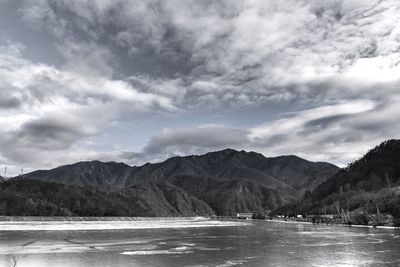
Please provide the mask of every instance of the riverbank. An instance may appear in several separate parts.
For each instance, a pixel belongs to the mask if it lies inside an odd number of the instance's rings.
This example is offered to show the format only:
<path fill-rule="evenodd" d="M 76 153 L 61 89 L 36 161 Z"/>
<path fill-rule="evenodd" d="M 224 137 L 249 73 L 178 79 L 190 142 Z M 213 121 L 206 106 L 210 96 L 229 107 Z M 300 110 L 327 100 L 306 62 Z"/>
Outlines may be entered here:
<path fill-rule="evenodd" d="M 218 227 L 226 227 L 245 226 L 250 224 L 249 222 L 237 221 L 222 221 L 214 220 L 203 217 L 168 218 L 132 217 L 89 217 L 85 221 L 86 217 L 11 217 L 9 218 L 1 218 L 3 219 L 0 223 L 0 231 L 71 231 L 94 230 L 118 230 L 141 229 L 191 228 Z"/>
<path fill-rule="evenodd" d="M 364 225 L 360 225 L 352 224 L 352 225 L 340 223 L 332 223 L 328 224 L 324 223 L 319 223 L 321 224 L 314 224 L 315 225 L 333 225 L 345 227 L 351 227 L 368 228 L 385 229 L 389 229 L 398 230 L 400 229 L 393 226 L 380 226 Z M 281 220 L 274 219 L 270 220 L 266 220 L 264 221 L 283 223 L 302 224 L 310 224 L 312 225 L 314 223 L 310 222 L 303 221 L 289 220 Z"/>
<path fill-rule="evenodd" d="M 155 221 L 172 220 L 170 219 L 177 220 L 208 220 L 208 217 L 203 217 L 199 216 L 195 217 L 119 217 L 115 216 L 99 217 L 91 217 L 69 216 L 0 216 L 0 222 L 11 221 L 17 222 L 18 221 L 58 221 L 62 222 L 77 221 Z"/>

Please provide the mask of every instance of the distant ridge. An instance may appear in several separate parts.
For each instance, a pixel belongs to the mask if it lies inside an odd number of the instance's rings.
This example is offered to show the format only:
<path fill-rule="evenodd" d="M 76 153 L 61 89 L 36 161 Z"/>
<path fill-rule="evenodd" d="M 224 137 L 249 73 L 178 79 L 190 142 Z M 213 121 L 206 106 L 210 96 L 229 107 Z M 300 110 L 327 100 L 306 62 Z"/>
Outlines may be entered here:
<path fill-rule="evenodd" d="M 186 215 L 196 210 L 198 214 L 213 213 L 220 215 L 230 215 L 239 212 L 253 212 L 266 213 L 270 210 L 294 201 L 302 197 L 305 191 L 311 190 L 337 172 L 339 168 L 331 164 L 322 162 L 311 162 L 295 156 L 265 157 L 261 154 L 254 152 L 239 151 L 232 149 L 226 149 L 221 151 L 211 152 L 201 155 L 194 155 L 182 157 L 173 157 L 159 163 L 148 163 L 141 166 L 132 167 L 123 163 L 90 161 L 61 166 L 55 169 L 34 171 L 12 180 L 38 180 L 46 183 L 51 182 L 108 192 L 122 192 L 134 198 L 138 207 L 147 207 L 148 213 L 153 216 Z"/>
<path fill-rule="evenodd" d="M 285 156 L 266 158 L 261 154 L 254 152 L 237 151 L 232 149 L 227 149 L 213 152 L 202 155 L 196 155 L 181 157 L 172 157 L 160 163 L 148 163 L 138 167 L 131 167 L 123 163 L 108 162 L 104 163 L 99 161 L 79 162 L 74 164 L 66 165 L 50 170 L 35 171 L 22 176 L 26 178 L 84 186 L 92 186 L 108 190 L 125 188 L 139 182 L 158 181 L 163 181 L 175 176 L 185 175 L 203 177 L 211 177 L 222 180 L 239 179 L 251 180 L 269 187 L 282 190 L 307 190 L 311 189 L 337 172 L 339 168 L 329 163 L 308 161 L 295 156 Z"/>

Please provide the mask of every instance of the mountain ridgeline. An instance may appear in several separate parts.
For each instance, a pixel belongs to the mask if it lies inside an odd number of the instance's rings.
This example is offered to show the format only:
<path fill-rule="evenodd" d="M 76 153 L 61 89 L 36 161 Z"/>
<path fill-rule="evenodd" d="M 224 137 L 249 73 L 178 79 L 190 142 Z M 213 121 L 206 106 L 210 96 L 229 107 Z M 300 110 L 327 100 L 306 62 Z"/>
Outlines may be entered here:
<path fill-rule="evenodd" d="M 106 214 L 116 214 L 120 216 L 183 216 L 206 215 L 230 215 L 240 212 L 264 213 L 300 199 L 306 191 L 310 191 L 336 173 L 340 168 L 328 163 L 308 161 L 295 156 L 284 156 L 268 158 L 258 153 L 228 149 L 197 156 L 176 157 L 170 158 L 163 162 L 132 167 L 122 163 L 93 161 L 61 166 L 55 169 L 34 171 L 2 183 L 2 197 L 7 196 L 7 200 L 0 209 L 0 214 L 12 214 L 13 192 L 17 198 L 26 200 L 31 205 L 27 214 L 23 212 L 24 207 L 19 207 L 19 215 L 35 215 L 31 213 L 39 209 L 38 215 L 42 215 L 43 210 L 47 210 L 45 215 L 58 214 L 67 214 L 84 216 L 88 214 L 102 216 Z M 91 213 L 84 207 L 90 205 L 95 212 Z M 58 193 L 50 195 L 49 188 Z M 112 207 L 114 202 L 114 212 Z"/>
<path fill-rule="evenodd" d="M 310 162 L 295 156 L 286 156 L 267 158 L 258 153 L 252 152 L 238 151 L 231 149 L 209 153 L 199 156 L 173 157 L 161 163 L 152 164 L 148 163 L 138 167 L 131 167 L 125 164 L 112 162 L 105 163 L 97 161 L 85 162 L 62 166 L 51 170 L 33 172 L 22 176 L 26 178 L 81 186 L 89 186 L 109 191 L 123 189 L 142 182 L 157 182 L 166 181 L 171 178 L 179 176 L 209 177 L 218 180 L 249 180 L 273 189 L 293 193 L 304 189 L 309 190 L 324 181 L 338 171 L 338 167 L 328 163 L 318 162 Z"/>

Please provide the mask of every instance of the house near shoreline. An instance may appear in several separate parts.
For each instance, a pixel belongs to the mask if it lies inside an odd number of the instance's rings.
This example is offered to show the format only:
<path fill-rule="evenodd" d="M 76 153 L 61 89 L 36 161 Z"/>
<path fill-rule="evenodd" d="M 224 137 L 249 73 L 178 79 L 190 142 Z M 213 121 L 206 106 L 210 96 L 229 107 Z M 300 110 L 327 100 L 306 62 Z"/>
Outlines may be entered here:
<path fill-rule="evenodd" d="M 237 213 L 236 216 L 237 219 L 251 219 L 253 217 L 253 213 Z"/>

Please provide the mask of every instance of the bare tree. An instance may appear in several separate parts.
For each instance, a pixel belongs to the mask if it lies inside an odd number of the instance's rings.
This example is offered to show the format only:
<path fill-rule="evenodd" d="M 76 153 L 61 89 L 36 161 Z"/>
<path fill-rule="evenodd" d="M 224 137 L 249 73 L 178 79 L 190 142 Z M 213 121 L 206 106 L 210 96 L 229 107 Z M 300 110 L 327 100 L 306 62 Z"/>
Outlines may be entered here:
<path fill-rule="evenodd" d="M 389 177 L 387 173 L 385 173 L 385 177 L 388 185 L 389 190 L 391 187 Z"/>
<path fill-rule="evenodd" d="M 339 216 L 341 216 L 340 205 L 338 201 L 335 201 L 334 204 L 334 206 Z"/>
<path fill-rule="evenodd" d="M 377 224 L 381 224 L 381 216 L 378 204 L 376 204 L 377 213 L 376 217 L 377 215 Z"/>
<path fill-rule="evenodd" d="M 16 267 L 18 263 L 19 259 L 20 261 L 20 256 L 16 255 L 9 255 L 8 258 L 8 262 L 11 267 Z"/>

